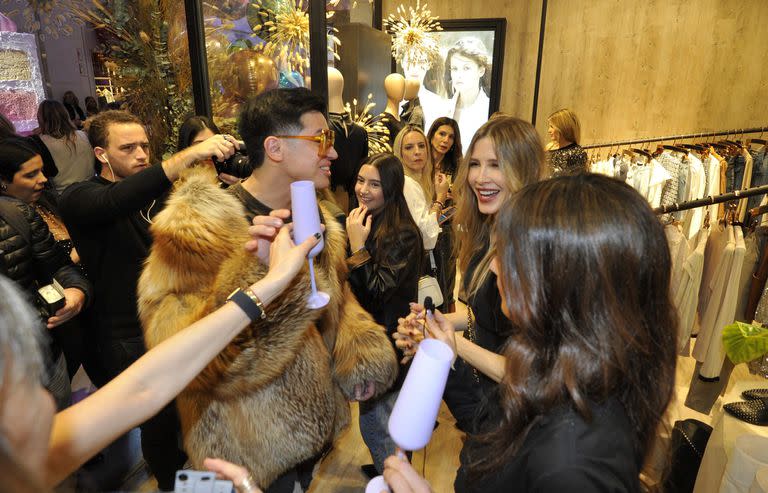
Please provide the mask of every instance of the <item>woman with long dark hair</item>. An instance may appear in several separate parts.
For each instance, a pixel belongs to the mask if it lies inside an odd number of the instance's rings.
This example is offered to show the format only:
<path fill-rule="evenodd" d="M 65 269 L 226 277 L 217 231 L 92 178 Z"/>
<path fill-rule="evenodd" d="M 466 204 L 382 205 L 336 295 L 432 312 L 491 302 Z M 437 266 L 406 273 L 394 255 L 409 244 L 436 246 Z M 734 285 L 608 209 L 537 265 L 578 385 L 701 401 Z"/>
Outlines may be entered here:
<path fill-rule="evenodd" d="M 177 152 L 204 141 L 208 138 L 221 133 L 218 127 L 210 117 L 194 115 L 186 118 L 179 130 L 178 137 Z M 219 173 L 218 178 L 225 186 L 233 185 L 241 181 L 239 177 L 224 173 Z"/>
<path fill-rule="evenodd" d="M 417 298 L 422 256 L 413 252 L 421 252 L 422 239 L 419 230 L 412 218 L 403 194 L 404 174 L 402 164 L 398 158 L 388 153 L 381 153 L 370 157 L 364 161 L 358 173 L 355 189 L 355 195 L 359 206 L 351 211 L 347 219 L 347 230 L 351 254 L 347 261 L 349 269 L 349 283 L 360 304 L 392 335 L 397 329 L 399 317 L 405 317 L 409 311 L 409 302 Z M 360 425 L 361 433 L 373 457 L 375 467 L 379 474 L 383 469 L 383 460 L 395 451 L 395 445 L 387 433 L 387 422 L 405 374 L 401 369 L 399 378 L 388 392 L 374 400 L 360 401 Z"/>
<path fill-rule="evenodd" d="M 462 151 L 461 136 L 458 124 L 455 120 L 447 117 L 440 117 L 434 121 L 427 135 L 427 139 L 430 145 L 432 161 L 436 173 L 443 173 L 449 184 L 449 192 L 446 197 L 445 207 L 449 211 L 440 221 L 441 232 L 434 250 L 434 254 L 438 265 L 437 274 L 437 279 L 444 297 L 443 312 L 448 313 L 455 311 L 455 301 L 454 296 L 456 273 L 456 257 L 454 245 L 454 237 L 450 215 L 452 213 L 453 199 L 450 193 L 450 188 L 456 175 L 463 156 Z"/>
<path fill-rule="evenodd" d="M 506 492 L 513 483 L 517 491 L 640 491 L 639 473 L 650 452 L 674 388 L 677 330 L 676 310 L 669 297 L 671 259 L 662 226 L 644 198 L 627 185 L 603 176 L 582 174 L 557 178 L 529 186 L 514 195 L 499 213 L 494 226 L 495 254 L 492 260 L 504 314 L 512 329 L 500 355 L 492 354 L 463 339 L 456 340 L 452 325 L 439 312 L 427 318 L 430 332 L 453 347 L 457 355 L 476 362 L 476 367 L 500 382 L 501 420 L 470 439 L 462 454 L 463 465 L 456 480 L 456 492 Z M 390 476 L 408 468 L 392 457 Z"/>
<path fill-rule="evenodd" d="M 63 104 L 54 100 L 44 100 L 38 107 L 37 118 L 39 126 L 38 135 L 41 144 L 47 148 L 53 159 L 57 172 L 55 176 L 49 176 L 56 196 L 61 194 L 66 187 L 72 184 L 87 180 L 95 174 L 93 150 L 85 133 L 77 129 L 68 114 Z"/>
<path fill-rule="evenodd" d="M 67 111 L 72 122 L 78 129 L 82 128 L 84 120 L 87 118 L 83 110 L 79 105 L 79 100 L 73 91 L 66 91 L 63 96 L 62 101 Z"/>

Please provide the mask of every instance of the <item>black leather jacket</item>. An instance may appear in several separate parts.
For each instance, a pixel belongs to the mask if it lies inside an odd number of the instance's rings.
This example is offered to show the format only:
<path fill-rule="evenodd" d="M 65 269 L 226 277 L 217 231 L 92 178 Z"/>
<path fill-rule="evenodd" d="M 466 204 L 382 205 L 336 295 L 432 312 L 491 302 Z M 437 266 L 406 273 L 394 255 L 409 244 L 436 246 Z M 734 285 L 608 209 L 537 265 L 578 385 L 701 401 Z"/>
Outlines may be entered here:
<path fill-rule="evenodd" d="M 372 229 L 366 242 L 366 249 L 356 253 L 347 259 L 349 269 L 349 283 L 360 304 L 373 316 L 377 323 L 384 325 L 390 335 L 396 330 L 398 318 L 406 316 L 410 312 L 409 303 L 417 300 L 419 280 L 423 255 L 423 244 L 417 229 L 403 230 L 398 237 L 386 242 L 381 255 L 375 251 L 375 244 L 372 240 L 375 234 L 377 225 L 375 219 Z"/>
<path fill-rule="evenodd" d="M 21 201 L 9 200 L 23 215 L 30 226 L 31 236 L 31 245 L 25 240 L 25 235 L 18 231 L 2 217 L 0 217 L 0 248 L 2 252 L 4 264 L 4 274 L 17 283 L 27 294 L 31 302 L 35 300 L 37 288 L 48 284 L 55 278 L 63 288 L 77 288 L 84 292 L 87 306 L 93 298 L 93 291 L 91 283 L 75 268 L 70 258 L 62 248 L 57 244 L 44 220 L 32 207 Z"/>

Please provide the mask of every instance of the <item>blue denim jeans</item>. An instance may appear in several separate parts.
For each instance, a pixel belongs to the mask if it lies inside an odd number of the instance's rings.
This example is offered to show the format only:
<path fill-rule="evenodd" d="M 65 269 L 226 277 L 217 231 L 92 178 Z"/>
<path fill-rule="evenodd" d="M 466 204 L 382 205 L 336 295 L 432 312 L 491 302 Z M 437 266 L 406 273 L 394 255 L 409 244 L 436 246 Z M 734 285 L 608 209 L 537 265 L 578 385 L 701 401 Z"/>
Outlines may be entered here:
<path fill-rule="evenodd" d="M 381 474 L 383 470 L 383 463 L 387 457 L 394 454 L 396 450 L 396 445 L 389 435 L 388 430 L 388 421 L 400 390 L 389 392 L 373 400 L 363 401 L 359 403 L 360 414 L 359 423 L 362 437 L 370 452 L 377 471 Z"/>
<path fill-rule="evenodd" d="M 766 148 L 764 148 L 759 151 L 750 151 L 753 158 L 753 169 L 752 174 L 751 187 L 762 186 L 768 184 L 768 155 L 766 155 Z M 759 195 L 748 198 L 748 209 L 751 209 L 760 205 L 760 203 L 764 195 Z"/>
<path fill-rule="evenodd" d="M 726 172 L 726 191 L 729 192 L 740 189 L 743 181 L 746 161 L 743 155 L 738 155 L 728 158 L 728 166 Z"/>

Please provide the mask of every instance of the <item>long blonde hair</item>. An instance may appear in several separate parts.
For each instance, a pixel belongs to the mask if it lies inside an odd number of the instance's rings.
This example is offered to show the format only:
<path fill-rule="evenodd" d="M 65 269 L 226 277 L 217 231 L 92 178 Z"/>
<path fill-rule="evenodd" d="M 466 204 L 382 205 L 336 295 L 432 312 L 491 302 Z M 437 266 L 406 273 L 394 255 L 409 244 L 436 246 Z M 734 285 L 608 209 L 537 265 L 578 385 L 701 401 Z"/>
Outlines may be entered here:
<path fill-rule="evenodd" d="M 403 161 L 403 168 L 405 175 L 411 177 L 420 184 L 426 200 L 428 203 L 433 201 L 435 192 L 434 185 L 434 168 L 431 153 L 431 146 L 425 134 L 418 126 L 412 125 L 406 125 L 398 134 L 395 138 L 393 145 L 393 152 L 402 162 L 403 160 L 402 149 L 404 138 L 409 134 L 413 132 L 419 133 L 422 137 L 426 145 L 425 150 L 425 157 L 426 163 L 420 177 L 417 177 Z"/>
<path fill-rule="evenodd" d="M 546 168 L 543 145 L 534 127 L 529 123 L 514 117 L 506 116 L 497 116 L 480 127 L 473 137 L 454 182 L 453 189 L 457 206 L 454 222 L 458 239 L 456 247 L 459 267 L 461 272 L 467 272 L 471 260 L 490 244 L 490 236 L 494 218 L 480 213 L 476 196 L 468 180 L 468 172 L 475 146 L 480 139 L 489 138 L 496 154 L 498 164 L 504 175 L 507 188 L 512 194 L 528 184 L 537 182 L 546 177 Z M 493 248 L 488 248 L 468 284 L 467 296 L 475 293 L 485 280 L 488 274 L 493 253 Z"/>
<path fill-rule="evenodd" d="M 568 142 L 578 144 L 580 141 L 580 123 L 575 113 L 568 109 L 560 109 L 548 117 L 548 124 L 555 128 L 560 134 L 562 139 Z"/>

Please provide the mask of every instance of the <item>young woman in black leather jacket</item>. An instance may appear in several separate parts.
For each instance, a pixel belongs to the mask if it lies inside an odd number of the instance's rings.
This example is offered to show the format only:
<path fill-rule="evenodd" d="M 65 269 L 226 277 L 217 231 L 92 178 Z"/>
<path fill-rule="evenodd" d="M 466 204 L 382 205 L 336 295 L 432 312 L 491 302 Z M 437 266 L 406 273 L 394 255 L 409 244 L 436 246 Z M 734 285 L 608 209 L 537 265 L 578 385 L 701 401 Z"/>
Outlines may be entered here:
<path fill-rule="evenodd" d="M 400 160 L 392 154 L 382 153 L 370 157 L 361 165 L 354 190 L 359 206 L 351 211 L 347 219 L 347 233 L 349 238 L 351 255 L 347 260 L 350 285 L 362 307 L 369 311 L 376 321 L 385 326 L 390 336 L 397 330 L 398 318 L 409 314 L 409 302 L 417 298 L 423 246 L 419 230 L 412 218 L 403 194 L 404 174 Z M 390 391 L 377 399 L 360 403 L 360 423 L 361 433 L 370 450 L 377 470 L 381 473 L 384 459 L 396 449 L 387 432 L 387 421 L 405 375 L 405 369 L 401 367 L 400 375 Z"/>
<path fill-rule="evenodd" d="M 47 366 L 46 385 L 56 398 L 58 408 L 67 406 L 70 392 L 66 364 L 60 346 L 52 336 L 54 331 L 77 315 L 93 299 L 92 286 L 75 267 L 66 251 L 57 243 L 45 221 L 30 204 L 40 198 L 46 180 L 42 172 L 42 160 L 37 150 L 22 139 L 11 138 L 0 142 L 0 219 L 0 248 L 5 274 L 19 285 L 33 304 L 37 297 L 37 289 L 51 283 L 54 278 L 64 289 L 65 306 L 44 319 L 49 332 L 45 336 L 48 341 L 49 357 Z"/>

